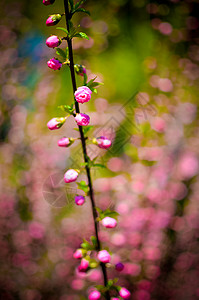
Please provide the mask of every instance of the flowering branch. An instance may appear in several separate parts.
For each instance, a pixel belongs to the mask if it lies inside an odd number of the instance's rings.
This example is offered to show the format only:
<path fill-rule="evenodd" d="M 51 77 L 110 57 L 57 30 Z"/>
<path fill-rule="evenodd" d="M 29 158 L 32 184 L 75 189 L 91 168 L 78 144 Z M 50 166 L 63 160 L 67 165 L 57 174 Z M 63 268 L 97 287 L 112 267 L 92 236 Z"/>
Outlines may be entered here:
<path fill-rule="evenodd" d="M 108 280 L 106 264 L 110 263 L 111 257 L 110 253 L 102 248 L 99 237 L 99 222 L 101 221 L 103 226 L 107 228 L 114 228 L 117 224 L 117 213 L 108 209 L 104 211 L 96 207 L 94 197 L 91 174 L 91 167 L 99 166 L 104 167 L 103 165 L 95 163 L 96 158 L 91 160 L 87 154 L 86 141 L 89 138 L 85 135 L 93 126 L 88 126 L 91 118 L 86 114 L 80 112 L 79 103 L 84 103 L 90 101 L 92 92 L 98 92 L 95 88 L 99 83 L 94 80 L 97 78 L 91 79 L 88 83 L 85 66 L 74 64 L 72 44 L 72 38 L 77 37 L 89 39 L 87 35 L 83 32 L 77 32 L 71 21 L 72 16 L 77 12 L 90 13 L 80 6 L 86 0 L 81 0 L 74 5 L 73 0 L 64 0 L 65 13 L 63 14 L 52 14 L 47 20 L 46 25 L 51 26 L 56 25 L 62 18 L 65 15 L 66 21 L 66 28 L 58 27 L 57 29 L 61 30 L 67 35 L 61 38 L 54 35 L 50 36 L 46 41 L 46 45 L 51 48 L 56 48 L 56 53 L 64 59 L 63 63 L 54 57 L 48 61 L 48 67 L 54 70 L 60 70 L 64 64 L 70 68 L 74 97 L 74 102 L 70 105 L 61 105 L 60 108 L 68 114 L 64 117 L 50 119 L 47 125 L 50 130 L 59 129 L 65 122 L 69 116 L 73 116 L 77 124 L 80 136 L 84 160 L 83 165 L 86 171 L 88 183 L 87 185 L 85 181 L 77 182 L 78 188 L 84 191 L 85 195 L 90 197 L 95 231 L 95 236 L 90 237 L 91 243 L 85 240 L 81 245 L 81 248 L 76 250 L 74 254 L 74 258 L 81 259 L 81 263 L 78 267 L 78 272 L 85 272 L 90 268 L 95 268 L 100 265 L 102 270 L 104 285 L 97 285 L 95 290 L 89 294 L 89 300 L 96 300 L 103 296 L 108 300 L 110 300 L 110 293 L 116 294 L 125 299 L 129 299 L 131 293 L 124 288 L 115 285 L 118 279 Z M 91 139 L 92 143 L 103 149 L 108 149 L 111 145 L 111 141 L 102 135 L 101 137 Z M 68 183 L 76 181 L 81 170 L 75 169 L 69 169 L 64 176 L 64 181 Z M 78 139 L 64 137 L 58 141 L 58 146 L 63 147 L 68 147 Z M 77 88 L 75 75 L 75 71 L 79 75 L 83 76 L 84 81 L 84 85 Z M 76 195 L 75 202 L 78 205 L 83 205 L 85 201 L 85 197 L 81 195 Z M 66 51 L 57 47 L 66 39 L 68 46 Z M 42 0 L 45 5 L 53 4 L 55 0 Z M 121 263 L 116 265 L 116 270 L 120 271 L 124 268 Z M 97 257 L 98 261 L 90 257 L 93 252 L 97 252 Z M 111 298 L 116 300 L 117 298 Z"/>
<path fill-rule="evenodd" d="M 95 204 L 94 195 L 91 176 L 90 171 L 90 169 L 88 165 L 88 157 L 87 153 L 85 137 L 81 126 L 78 125 L 79 130 L 80 134 L 83 153 L 84 156 L 85 166 L 86 171 L 88 180 L 89 192 L 90 200 L 91 198 L 92 210 L 93 218 L 94 222 L 95 232 L 97 243 L 97 249 L 95 250 L 100 251 L 101 249 L 101 244 L 99 239 L 98 230 L 98 226 L 97 217 L 98 217 Z M 67 39 L 69 52 L 70 70 L 74 95 L 76 91 L 77 90 L 75 76 L 74 66 L 73 55 L 72 44 L 72 40 L 68 38 L 69 39 Z M 67 30 L 69 31 L 69 19 L 70 17 L 68 4 L 68 0 L 64 0 L 65 13 Z M 101 266 L 103 274 L 105 288 L 107 285 L 108 281 L 107 277 L 107 273 L 105 264 L 101 262 Z M 75 99 L 75 105 L 76 113 L 80 113 L 79 105 L 77 101 Z M 110 298 L 109 293 L 107 290 L 106 295 L 106 299 L 109 300 Z"/>

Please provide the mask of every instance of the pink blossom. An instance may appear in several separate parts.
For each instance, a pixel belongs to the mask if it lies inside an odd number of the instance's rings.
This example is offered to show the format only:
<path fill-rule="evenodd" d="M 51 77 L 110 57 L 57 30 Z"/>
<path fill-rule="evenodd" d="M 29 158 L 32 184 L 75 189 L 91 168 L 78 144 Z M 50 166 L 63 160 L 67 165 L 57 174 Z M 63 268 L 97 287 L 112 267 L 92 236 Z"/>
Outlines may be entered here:
<path fill-rule="evenodd" d="M 119 300 L 119 298 L 114 298 L 116 297 L 112 298 L 110 299 L 112 300 Z"/>
<path fill-rule="evenodd" d="M 77 249 L 73 255 L 74 258 L 79 259 L 83 257 L 82 252 L 82 250 L 81 249 Z"/>
<path fill-rule="evenodd" d="M 124 265 L 120 262 L 115 265 L 115 269 L 120 272 L 121 271 L 124 269 Z"/>
<path fill-rule="evenodd" d="M 89 265 L 89 264 L 88 260 L 87 260 L 83 258 L 81 261 L 80 265 L 78 267 L 78 271 L 80 272 L 84 272 L 88 269 Z"/>
<path fill-rule="evenodd" d="M 76 101 L 80 103 L 84 103 L 89 101 L 91 98 L 92 91 L 86 86 L 82 86 L 78 88 L 74 94 L 75 96 Z"/>
<path fill-rule="evenodd" d="M 49 26 L 53 26 L 57 24 L 61 19 L 62 16 L 59 14 L 54 14 L 50 16 L 49 17 L 46 21 L 46 25 Z"/>
<path fill-rule="evenodd" d="M 58 36 L 54 35 L 50 36 L 48 39 L 47 37 L 46 44 L 47 46 L 51 48 L 53 48 L 57 47 L 61 44 L 61 40 Z"/>
<path fill-rule="evenodd" d="M 85 197 L 80 195 L 79 195 L 75 197 L 75 203 L 80 206 L 84 204 L 85 200 Z"/>
<path fill-rule="evenodd" d="M 81 113 L 77 113 L 75 117 L 75 119 L 78 125 L 81 126 L 86 126 L 88 125 L 90 121 L 90 117 L 88 115 Z"/>
<path fill-rule="evenodd" d="M 110 140 L 104 136 L 100 136 L 102 137 L 98 137 L 98 138 L 94 140 L 97 142 L 95 142 L 98 146 L 100 148 L 104 149 L 108 149 L 111 145 L 111 140 Z"/>
<path fill-rule="evenodd" d="M 56 1 L 54 0 L 43 0 L 43 4 L 47 6 L 48 5 L 52 4 Z"/>
<path fill-rule="evenodd" d="M 32 238 L 37 239 L 42 239 L 44 235 L 45 231 L 43 226 L 42 224 L 35 222 L 33 222 L 29 225 L 28 232 L 29 230 L 29 234 Z"/>
<path fill-rule="evenodd" d="M 77 178 L 79 174 L 79 171 L 78 170 L 70 169 L 65 173 L 64 177 L 64 181 L 67 183 L 70 183 L 76 181 Z"/>
<path fill-rule="evenodd" d="M 117 224 L 117 222 L 114 218 L 108 217 L 106 217 L 102 219 L 102 225 L 107 228 L 115 228 Z"/>
<path fill-rule="evenodd" d="M 75 141 L 73 140 L 75 139 L 71 138 L 64 137 L 59 140 L 58 141 L 58 146 L 61 147 L 68 147 Z"/>
<path fill-rule="evenodd" d="M 59 129 L 65 122 L 65 118 L 54 118 L 52 119 L 47 123 L 47 127 L 51 130 Z"/>
<path fill-rule="evenodd" d="M 111 257 L 109 253 L 107 252 L 109 251 L 104 250 L 100 250 L 102 251 L 99 251 L 98 256 L 98 258 L 101 262 L 105 263 L 109 263 L 111 259 Z"/>
<path fill-rule="evenodd" d="M 194 176 L 198 173 L 199 167 L 199 163 L 197 158 L 194 153 L 189 152 L 188 154 L 188 152 L 182 155 L 178 164 L 178 169 L 180 176 L 184 179 L 188 179 Z"/>
<path fill-rule="evenodd" d="M 58 60 L 54 58 L 50 59 L 47 63 L 48 67 L 54 70 L 58 70 L 62 67 L 62 63 Z"/>
<path fill-rule="evenodd" d="M 100 299 L 101 295 L 99 291 L 95 290 L 96 291 L 92 291 L 89 295 L 89 300 L 96 300 Z"/>
<path fill-rule="evenodd" d="M 131 294 L 130 293 L 126 288 L 121 288 L 119 292 L 119 295 L 124 299 L 129 299 Z"/>

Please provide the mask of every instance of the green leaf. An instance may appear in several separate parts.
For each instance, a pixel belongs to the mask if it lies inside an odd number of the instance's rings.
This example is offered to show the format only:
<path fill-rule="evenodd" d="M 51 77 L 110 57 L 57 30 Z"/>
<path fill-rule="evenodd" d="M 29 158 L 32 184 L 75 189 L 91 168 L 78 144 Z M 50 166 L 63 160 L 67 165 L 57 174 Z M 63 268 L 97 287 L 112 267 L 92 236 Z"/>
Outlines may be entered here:
<path fill-rule="evenodd" d="M 76 3 L 74 10 L 75 10 L 82 4 L 87 0 L 80 0 L 80 1 Z"/>
<path fill-rule="evenodd" d="M 91 238 L 90 238 L 93 245 L 96 250 L 97 244 L 97 238 L 95 236 L 91 236 Z"/>
<path fill-rule="evenodd" d="M 87 76 L 85 72 L 84 74 L 84 85 L 86 85 L 87 80 Z"/>
<path fill-rule="evenodd" d="M 96 163 L 97 164 L 92 164 L 92 167 L 96 167 L 107 168 L 106 166 L 102 164 Z"/>
<path fill-rule="evenodd" d="M 96 77 L 92 79 L 87 83 L 86 82 L 86 86 L 90 87 L 90 85 L 94 82 L 97 77 L 96 75 Z"/>
<path fill-rule="evenodd" d="M 83 242 L 81 245 L 81 249 L 82 248 L 86 250 L 92 250 L 92 247 L 89 242 L 85 241 L 87 242 Z"/>
<path fill-rule="evenodd" d="M 84 38 L 88 40 L 89 40 L 89 38 L 86 33 L 82 32 L 78 32 L 80 33 L 76 33 L 72 36 L 75 37 L 77 37 Z"/>
<path fill-rule="evenodd" d="M 104 83 L 94 82 L 90 84 L 89 83 L 89 87 L 93 87 L 92 88 L 100 85 L 104 85 L 102 84 Z"/>
<path fill-rule="evenodd" d="M 86 183 L 85 181 L 80 181 L 82 182 L 77 182 L 78 188 L 85 192 L 87 194 L 89 191 L 89 187 Z"/>
<path fill-rule="evenodd" d="M 74 13 L 77 12 L 82 12 L 87 14 L 90 15 L 90 12 L 87 10 L 83 8 L 79 8 L 75 10 Z"/>
<path fill-rule="evenodd" d="M 73 0 L 69 0 L 70 6 L 72 11 L 74 9 L 74 5 Z"/>
<path fill-rule="evenodd" d="M 73 107 L 73 103 L 72 105 L 61 105 L 57 107 L 61 109 L 61 110 L 66 112 L 72 115 L 74 111 Z"/>
<path fill-rule="evenodd" d="M 94 126 L 90 125 L 91 126 L 82 127 L 82 128 L 84 135 L 89 131 L 92 129 L 93 129 Z"/>
<path fill-rule="evenodd" d="M 98 267 L 99 263 L 99 261 L 98 263 L 95 259 L 91 259 L 90 258 L 89 263 L 90 268 L 94 268 L 93 269 L 97 267 Z"/>
<path fill-rule="evenodd" d="M 103 212 L 100 208 L 99 211 L 96 207 L 96 209 L 99 213 L 99 216 L 100 220 L 101 220 L 106 217 L 109 217 L 113 218 L 117 220 L 117 218 L 119 215 L 116 211 L 112 211 L 109 209 L 108 209 L 104 211 Z"/>
<path fill-rule="evenodd" d="M 91 90 L 96 94 L 98 93 L 96 88 L 94 89 Z"/>
<path fill-rule="evenodd" d="M 63 59 L 66 60 L 66 54 L 64 50 L 60 48 L 56 48 L 56 54 L 60 55 L 60 57 L 61 55 Z"/>
<path fill-rule="evenodd" d="M 68 37 L 69 33 L 67 29 L 62 27 L 58 27 L 55 29 L 61 30 L 67 34 Z"/>

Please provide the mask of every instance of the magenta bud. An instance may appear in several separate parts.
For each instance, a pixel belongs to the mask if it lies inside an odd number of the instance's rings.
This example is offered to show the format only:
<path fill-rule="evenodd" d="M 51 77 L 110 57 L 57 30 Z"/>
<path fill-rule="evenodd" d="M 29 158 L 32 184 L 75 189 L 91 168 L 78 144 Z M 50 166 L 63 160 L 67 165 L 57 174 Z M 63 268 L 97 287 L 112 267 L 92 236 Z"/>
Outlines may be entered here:
<path fill-rule="evenodd" d="M 124 265 L 120 262 L 115 265 L 115 269 L 120 272 L 121 271 L 124 269 Z"/>
<path fill-rule="evenodd" d="M 109 253 L 107 253 L 109 252 L 105 250 L 101 250 L 100 252 L 99 250 L 98 256 L 97 256 L 99 260 L 100 261 L 104 263 L 109 263 L 111 259 L 111 257 Z"/>
<path fill-rule="evenodd" d="M 87 87 L 86 86 L 82 86 L 80 87 L 75 91 L 74 95 L 77 102 L 82 103 L 88 102 L 91 98 L 92 91 Z"/>
<path fill-rule="evenodd" d="M 71 138 L 64 137 L 59 140 L 58 141 L 58 146 L 61 147 L 68 147 L 75 141 L 73 140 L 75 139 Z"/>
<path fill-rule="evenodd" d="M 126 288 L 121 288 L 119 292 L 120 297 L 122 297 L 124 299 L 129 299 L 131 294 Z"/>
<path fill-rule="evenodd" d="M 89 262 L 85 259 L 82 259 L 80 265 L 78 267 L 78 271 L 81 272 L 86 272 L 89 266 Z"/>
<path fill-rule="evenodd" d="M 75 201 L 76 205 L 80 206 L 84 204 L 85 200 L 85 197 L 83 196 L 79 195 L 75 197 Z"/>
<path fill-rule="evenodd" d="M 49 26 L 53 26 L 57 24 L 61 19 L 63 17 L 59 14 L 54 14 L 50 16 L 49 16 L 47 20 L 46 21 L 46 25 Z"/>
<path fill-rule="evenodd" d="M 121 300 L 119 298 L 113 297 L 115 298 L 111 298 L 111 300 Z"/>
<path fill-rule="evenodd" d="M 48 67 L 54 70 L 58 70 L 62 67 L 62 63 L 58 60 L 54 58 L 50 59 L 47 63 Z"/>
<path fill-rule="evenodd" d="M 82 250 L 81 249 L 77 249 L 73 255 L 74 258 L 79 259 L 83 257 Z"/>
<path fill-rule="evenodd" d="M 85 66 L 77 64 L 75 64 L 74 67 L 77 75 L 84 76 L 85 73 L 86 75 L 86 70 Z"/>
<path fill-rule="evenodd" d="M 90 299 L 88 300 L 96 300 L 100 299 L 101 295 L 102 294 L 98 291 L 96 290 L 94 291 L 93 291 L 90 293 L 88 298 Z"/>
<path fill-rule="evenodd" d="M 43 4 L 47 6 L 48 5 L 50 5 L 54 3 L 56 1 L 54 0 L 43 0 Z"/>
<path fill-rule="evenodd" d="M 64 181 L 67 183 L 73 182 L 76 181 L 77 178 L 79 174 L 79 170 L 70 169 L 65 173 L 64 177 Z"/>
<path fill-rule="evenodd" d="M 117 222 L 114 218 L 108 217 L 104 217 L 106 218 L 102 219 L 102 225 L 107 228 L 115 228 L 117 224 Z"/>
<path fill-rule="evenodd" d="M 55 35 L 50 36 L 48 39 L 47 37 L 46 44 L 47 46 L 51 48 L 53 48 L 57 47 L 61 44 L 62 40 L 57 36 Z"/>
<path fill-rule="evenodd" d="M 86 126 L 88 125 L 90 121 L 90 117 L 88 115 L 81 113 L 77 113 L 75 117 L 75 119 L 77 123 L 77 125 L 82 126 Z"/>
<path fill-rule="evenodd" d="M 100 136 L 102 137 L 99 137 L 95 139 L 94 137 L 93 142 L 95 144 L 100 148 L 104 149 L 108 149 L 111 145 L 112 144 L 111 141 L 112 140 L 110 140 L 104 136 Z"/>
<path fill-rule="evenodd" d="M 51 130 L 59 129 L 65 122 L 66 119 L 61 117 L 62 118 L 54 118 L 50 120 L 47 124 L 47 127 Z"/>

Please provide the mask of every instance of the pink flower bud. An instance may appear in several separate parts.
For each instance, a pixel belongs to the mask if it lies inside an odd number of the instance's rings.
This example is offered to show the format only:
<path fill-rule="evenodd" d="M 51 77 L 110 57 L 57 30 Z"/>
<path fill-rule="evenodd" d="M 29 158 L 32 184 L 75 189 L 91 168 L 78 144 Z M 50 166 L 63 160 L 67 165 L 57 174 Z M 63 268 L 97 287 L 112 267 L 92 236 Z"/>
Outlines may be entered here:
<path fill-rule="evenodd" d="M 56 1 L 54 0 L 43 0 L 43 4 L 47 6 L 48 5 L 52 4 Z"/>
<path fill-rule="evenodd" d="M 124 265 L 120 262 L 115 265 L 115 269 L 120 272 L 121 271 L 124 269 Z"/>
<path fill-rule="evenodd" d="M 86 126 L 88 125 L 90 121 L 90 117 L 88 115 L 81 113 L 77 113 L 75 117 L 75 119 L 78 125 L 81 126 Z"/>
<path fill-rule="evenodd" d="M 54 70 L 57 70 L 61 68 L 62 67 L 62 63 L 58 60 L 54 58 L 50 59 L 47 63 L 48 67 Z"/>
<path fill-rule="evenodd" d="M 112 300 L 119 300 L 119 298 L 114 298 L 116 297 L 112 298 L 110 299 Z"/>
<path fill-rule="evenodd" d="M 82 250 L 81 249 L 77 249 L 73 255 L 74 258 L 79 259 L 83 257 Z"/>
<path fill-rule="evenodd" d="M 62 16 L 59 14 L 54 14 L 50 16 L 49 17 L 46 21 L 46 25 L 49 26 L 54 26 L 55 25 L 61 20 Z"/>
<path fill-rule="evenodd" d="M 88 269 L 89 265 L 89 263 L 86 259 L 82 259 L 80 265 L 78 267 L 78 271 L 80 272 L 84 272 Z"/>
<path fill-rule="evenodd" d="M 112 140 L 110 140 L 104 136 L 100 136 L 102 137 L 98 137 L 97 139 L 93 139 L 93 143 L 97 145 L 99 146 L 97 147 L 104 149 L 108 149 L 111 145 L 112 144 L 111 141 Z"/>
<path fill-rule="evenodd" d="M 64 137 L 59 140 L 58 141 L 58 146 L 61 147 L 68 147 L 75 141 L 73 140 L 75 139 L 71 138 Z"/>
<path fill-rule="evenodd" d="M 83 75 L 86 74 L 86 69 L 83 65 L 75 64 L 74 67 L 77 74 L 81 76 L 85 76 Z"/>
<path fill-rule="evenodd" d="M 100 250 L 102 251 L 99 251 L 98 256 L 98 258 L 101 262 L 105 263 L 109 263 L 111 259 L 111 257 L 109 253 L 107 252 L 109 251 L 104 250 Z"/>
<path fill-rule="evenodd" d="M 85 197 L 80 195 L 79 195 L 75 197 L 75 203 L 79 206 L 83 205 L 85 201 Z"/>
<path fill-rule="evenodd" d="M 70 169 L 65 173 L 64 177 L 64 181 L 67 183 L 73 182 L 76 181 L 77 178 L 79 174 L 78 170 Z"/>
<path fill-rule="evenodd" d="M 77 102 L 82 103 L 88 102 L 91 98 L 92 91 L 87 87 L 86 86 L 82 86 L 78 88 L 74 95 L 75 95 L 75 98 Z"/>
<path fill-rule="evenodd" d="M 92 291 L 89 295 L 89 300 L 96 300 L 100 299 L 101 295 L 101 293 L 100 292 L 96 290 L 97 291 Z"/>
<path fill-rule="evenodd" d="M 129 299 L 131 294 L 126 288 L 121 288 L 119 292 L 119 295 L 124 299 Z"/>
<path fill-rule="evenodd" d="M 117 224 L 117 222 L 114 218 L 108 217 L 104 217 L 106 218 L 102 219 L 102 225 L 107 228 L 115 228 Z"/>
<path fill-rule="evenodd" d="M 54 118 L 50 120 L 47 124 L 47 127 L 51 130 L 59 129 L 65 122 L 66 119 L 61 117 L 62 118 Z"/>
<path fill-rule="evenodd" d="M 57 47 L 61 44 L 62 40 L 57 36 L 55 35 L 50 36 L 48 39 L 47 37 L 46 44 L 47 46 L 51 48 L 53 48 Z"/>

